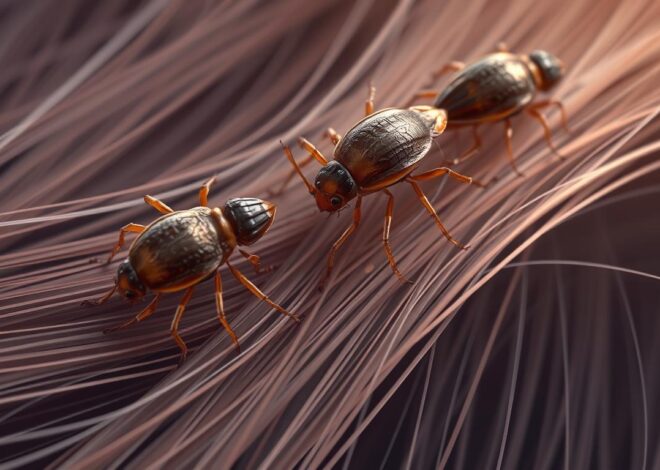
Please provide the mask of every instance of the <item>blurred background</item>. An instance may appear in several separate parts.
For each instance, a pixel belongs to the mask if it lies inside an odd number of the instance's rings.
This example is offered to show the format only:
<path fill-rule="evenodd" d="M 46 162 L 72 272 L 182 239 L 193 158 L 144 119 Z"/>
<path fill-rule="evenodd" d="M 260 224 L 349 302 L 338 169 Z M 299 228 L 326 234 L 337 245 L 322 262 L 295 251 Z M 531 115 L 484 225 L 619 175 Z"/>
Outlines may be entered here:
<path fill-rule="evenodd" d="M 660 93 L 660 3 L 652 1 L 438 1 L 171 0 L 90 2 L 82 0 L 0 0 L 0 467 L 5 468 L 266 468 L 635 469 L 660 468 L 659 291 Z M 290 170 L 278 140 L 293 145 L 303 135 L 330 156 L 333 148 L 321 134 L 330 125 L 343 135 L 362 117 L 369 82 L 376 86 L 376 108 L 406 105 L 418 90 L 446 85 L 448 78 L 433 81 L 432 73 L 450 60 L 473 61 L 494 50 L 500 40 L 520 54 L 545 48 L 566 62 L 567 75 L 550 95 L 566 104 L 571 130 L 562 130 L 557 112 L 547 112 L 563 162 L 549 151 L 538 123 L 522 115 L 513 119 L 513 147 L 523 178 L 508 166 L 501 123 L 482 127 L 483 150 L 455 170 L 493 184 L 484 190 L 437 179 L 422 185 L 454 237 L 472 246 L 464 253 L 445 241 L 409 187 L 397 184 L 391 243 L 400 268 L 415 284 L 403 286 L 390 271 L 380 241 L 387 198 L 376 194 L 363 200 L 363 224 L 337 255 L 335 273 L 321 293 L 316 289 L 330 247 L 351 221 L 350 210 L 331 216 L 320 213 L 298 178 L 281 195 L 272 196 Z M 192 352 L 178 369 L 178 351 L 168 331 L 180 294 L 165 296 L 153 318 L 110 336 L 101 331 L 134 316 L 141 308 L 116 298 L 97 308 L 81 307 L 82 300 L 98 297 L 111 286 L 116 266 L 89 262 L 110 252 L 120 227 L 130 222 L 147 224 L 157 216 L 141 197 L 152 193 L 177 210 L 196 206 L 198 187 L 212 175 L 218 175 L 209 203 L 218 207 L 231 197 L 268 197 L 279 206 L 274 226 L 252 250 L 276 270 L 255 276 L 239 256 L 235 264 L 278 303 L 304 317 L 300 326 L 286 320 L 225 275 L 225 309 L 244 350 L 239 356 L 216 319 L 212 281 L 199 285 L 183 320 L 181 332 Z M 451 130 L 439 137 L 423 168 L 431 168 L 471 146 L 471 132 Z M 318 168 L 313 163 L 304 170 L 312 178 Z"/>

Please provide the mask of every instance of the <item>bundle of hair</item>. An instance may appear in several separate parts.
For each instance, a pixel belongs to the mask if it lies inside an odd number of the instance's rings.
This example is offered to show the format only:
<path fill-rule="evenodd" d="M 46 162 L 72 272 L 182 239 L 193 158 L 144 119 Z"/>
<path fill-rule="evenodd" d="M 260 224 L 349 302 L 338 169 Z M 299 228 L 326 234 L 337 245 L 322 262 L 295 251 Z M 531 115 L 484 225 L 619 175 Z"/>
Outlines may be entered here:
<path fill-rule="evenodd" d="M 658 237 L 660 120 L 658 3 L 611 0 L 482 2 L 453 0 L 224 2 L 163 0 L 97 2 L 0 2 L 0 467 L 45 466 L 75 468 L 183 466 L 237 468 L 657 468 L 660 463 L 658 356 Z M 405 105 L 418 90 L 446 85 L 447 77 L 432 83 L 432 72 L 450 60 L 473 61 L 492 51 L 500 40 L 520 54 L 543 48 L 563 59 L 567 73 L 550 95 L 566 105 L 571 132 L 562 131 L 559 112 L 546 110 L 563 161 L 550 152 L 539 124 L 523 115 L 513 118 L 513 147 L 521 177 L 508 165 L 501 123 L 482 127 L 482 150 L 455 170 L 490 183 L 485 190 L 439 179 L 420 184 L 454 237 L 471 246 L 465 252 L 446 242 L 408 185 L 398 185 L 390 241 L 400 269 L 414 284 L 403 284 L 392 274 L 381 243 L 381 226 L 388 199 L 378 194 L 363 200 L 361 226 L 338 253 L 333 273 L 322 291 L 317 290 L 329 248 L 350 222 L 349 210 L 332 217 L 319 213 L 305 187 L 296 178 L 281 195 L 270 196 L 291 171 L 279 145 L 305 135 L 329 156 L 333 146 L 320 136 L 328 126 L 343 134 L 363 116 L 368 83 L 376 85 L 376 109 Z M 208 205 L 219 206 L 232 197 L 267 197 L 279 206 L 273 226 L 254 248 L 275 270 L 250 277 L 256 285 L 303 320 L 297 325 L 268 307 L 227 276 L 224 308 L 243 349 L 239 355 L 216 317 L 213 282 L 200 283 L 179 328 L 191 352 L 181 367 L 168 330 L 180 295 L 162 296 L 157 314 L 136 326 L 105 336 L 102 331 L 134 316 L 140 309 L 116 298 L 94 309 L 79 305 L 109 289 L 117 264 L 90 263 L 91 258 L 107 256 L 123 224 L 152 222 L 156 213 L 141 198 L 150 193 L 177 210 L 196 206 L 198 186 L 215 174 L 217 178 Z M 437 138 L 423 167 L 431 169 L 471 146 L 471 131 L 449 130 Z M 235 265 L 246 270 L 250 264 L 236 256 Z"/>

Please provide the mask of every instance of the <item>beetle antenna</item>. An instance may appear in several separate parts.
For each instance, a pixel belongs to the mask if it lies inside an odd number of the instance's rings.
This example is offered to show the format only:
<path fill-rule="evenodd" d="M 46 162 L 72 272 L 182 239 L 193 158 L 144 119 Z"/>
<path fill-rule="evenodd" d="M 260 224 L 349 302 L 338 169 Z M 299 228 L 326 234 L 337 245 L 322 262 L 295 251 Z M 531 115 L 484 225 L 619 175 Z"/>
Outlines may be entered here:
<path fill-rule="evenodd" d="M 290 148 L 281 141 L 280 143 L 286 156 L 290 162 L 296 172 L 300 177 L 307 188 L 308 192 L 312 195 L 316 195 L 316 189 L 310 183 L 304 175 L 301 170 L 294 157 Z"/>

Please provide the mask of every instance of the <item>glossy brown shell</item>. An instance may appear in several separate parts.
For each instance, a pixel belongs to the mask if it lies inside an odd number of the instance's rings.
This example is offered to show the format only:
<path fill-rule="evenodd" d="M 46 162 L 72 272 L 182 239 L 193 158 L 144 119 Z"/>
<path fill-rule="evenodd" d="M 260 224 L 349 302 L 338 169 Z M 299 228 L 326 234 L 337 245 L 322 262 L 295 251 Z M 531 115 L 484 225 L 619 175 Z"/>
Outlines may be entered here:
<path fill-rule="evenodd" d="M 185 288 L 211 276 L 231 252 L 231 248 L 225 241 L 209 208 L 199 207 L 188 210 L 172 212 L 158 219 L 146 228 L 133 243 L 129 251 L 129 261 L 140 279 L 147 288 L 157 291 L 173 291 Z"/>
<path fill-rule="evenodd" d="M 481 60 L 470 65 L 464 69 L 456 76 L 436 99 L 434 106 L 447 110 L 449 126 L 474 124 L 503 119 L 520 111 L 534 99 L 536 88 L 532 76 L 527 66 L 518 56 L 508 53 L 495 53 L 487 56 Z"/>
<path fill-rule="evenodd" d="M 419 113 L 406 109 L 392 109 L 383 110 L 366 117 L 346 133 L 335 149 L 334 158 L 345 167 L 363 192 L 373 191 L 392 184 L 407 175 L 430 150 L 432 143 L 431 127 Z"/>

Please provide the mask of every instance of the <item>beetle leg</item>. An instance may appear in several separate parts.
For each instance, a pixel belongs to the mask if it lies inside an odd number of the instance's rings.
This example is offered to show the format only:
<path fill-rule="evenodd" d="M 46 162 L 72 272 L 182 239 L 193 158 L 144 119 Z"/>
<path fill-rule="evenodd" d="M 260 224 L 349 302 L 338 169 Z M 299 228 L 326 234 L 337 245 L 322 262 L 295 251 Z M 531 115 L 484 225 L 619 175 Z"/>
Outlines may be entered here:
<path fill-rule="evenodd" d="M 125 234 L 128 232 L 140 233 L 145 230 L 145 226 L 140 224 L 129 223 L 121 228 L 119 233 L 119 237 L 117 242 L 114 246 L 107 260 L 107 263 L 110 263 L 116 254 L 121 248 L 125 242 Z"/>
<path fill-rule="evenodd" d="M 144 198 L 145 203 L 146 203 L 154 208 L 158 211 L 163 214 L 167 214 L 175 211 L 167 205 L 161 201 L 149 195 L 145 195 Z"/>
<path fill-rule="evenodd" d="M 405 180 L 411 184 L 419 199 L 422 204 L 433 218 L 436 224 L 443 234 L 447 240 L 459 248 L 463 250 L 467 249 L 469 247 L 462 244 L 453 238 L 445 227 L 428 199 L 424 194 L 421 188 L 415 180 L 409 177 Z"/>
<path fill-rule="evenodd" d="M 121 329 L 123 329 L 135 323 L 141 322 L 150 316 L 154 313 L 157 307 L 161 294 L 162 293 L 157 293 L 156 295 L 148 305 L 133 318 L 125 322 L 114 327 L 108 328 L 104 330 L 105 334 Z"/>
<path fill-rule="evenodd" d="M 210 191 L 211 187 L 215 181 L 215 176 L 211 178 L 206 182 L 202 185 L 199 191 L 199 196 L 200 204 L 203 208 L 208 206 L 208 195 Z"/>
<path fill-rule="evenodd" d="M 558 100 L 544 100 L 532 104 L 529 108 L 540 109 L 551 106 L 556 106 L 560 111 L 562 126 L 566 132 L 571 132 L 568 125 L 568 120 L 566 111 L 564 106 L 562 102 Z"/>
<path fill-rule="evenodd" d="M 388 201 L 386 213 L 384 221 L 382 241 L 388 261 L 395 275 L 403 282 L 412 284 L 412 281 L 408 280 L 400 271 L 397 266 L 389 241 L 389 235 L 393 216 L 394 196 L 389 190 L 383 188 L 383 192 L 388 196 Z"/>
<path fill-rule="evenodd" d="M 422 90 L 415 94 L 412 99 L 409 103 L 409 105 L 411 105 L 418 100 L 423 99 L 430 99 L 435 98 L 440 92 L 437 90 L 429 89 L 427 90 Z"/>
<path fill-rule="evenodd" d="M 98 299 L 94 300 L 84 300 L 81 304 L 81 305 L 86 306 L 92 306 L 99 305 L 103 304 L 109 300 L 117 289 L 117 285 L 115 284 L 114 283 L 113 287 L 102 296 Z"/>
<path fill-rule="evenodd" d="M 328 128 L 324 134 L 324 137 L 328 137 L 334 145 L 337 145 L 341 139 L 341 135 L 336 132 L 336 130 L 330 127 L 331 128 Z"/>
<path fill-rule="evenodd" d="M 478 133 L 478 126 L 472 126 L 473 141 L 473 145 L 466 150 L 458 157 L 450 161 L 446 162 L 446 164 L 451 164 L 456 165 L 461 163 L 467 160 L 476 154 L 480 150 L 482 143 L 480 137 Z"/>
<path fill-rule="evenodd" d="M 185 343 L 179 334 L 179 325 L 185 311 L 186 306 L 191 298 L 193 292 L 194 286 L 190 286 L 185 292 L 184 295 L 179 304 L 175 313 L 171 326 L 171 334 L 181 351 L 181 356 L 179 364 L 181 364 L 186 358 L 188 349 Z"/>
<path fill-rule="evenodd" d="M 334 258 L 336 253 L 343 244 L 346 241 L 359 225 L 361 217 L 361 204 L 362 196 L 357 196 L 356 203 L 353 212 L 353 222 L 333 245 L 327 259 L 327 268 L 325 277 L 319 285 L 320 289 L 330 276 L 334 263 Z"/>
<path fill-rule="evenodd" d="M 507 154 L 510 165 L 517 174 L 519 176 L 523 177 L 524 175 L 518 168 L 515 160 L 512 148 L 512 139 L 513 131 L 510 120 L 506 119 L 504 122 L 505 126 L 505 142 L 507 150 Z"/>
<path fill-rule="evenodd" d="M 296 315 L 287 311 L 287 310 L 275 303 L 237 269 L 227 262 L 227 265 L 236 279 L 255 296 L 279 312 L 286 316 L 291 318 L 297 322 L 301 319 Z"/>
<path fill-rule="evenodd" d="M 448 73 L 461 71 L 466 65 L 465 63 L 458 61 L 452 61 L 445 64 L 439 69 L 433 72 L 433 79 L 437 79 L 444 75 Z"/>
<path fill-rule="evenodd" d="M 267 265 L 262 268 L 260 262 L 261 261 L 259 256 L 251 254 L 243 249 L 239 249 L 240 254 L 245 257 L 250 264 L 254 267 L 256 273 L 266 272 L 270 272 L 274 269 L 271 265 Z"/>
<path fill-rule="evenodd" d="M 369 92 L 367 100 L 365 102 L 365 116 L 368 116 L 374 113 L 374 104 L 376 89 L 374 85 L 370 82 L 369 85 Z"/>
<path fill-rule="evenodd" d="M 215 290 L 216 306 L 218 318 L 220 322 L 230 337 L 238 352 L 240 355 L 240 345 L 237 336 L 232 329 L 226 317 L 224 310 L 223 300 L 222 293 L 222 284 L 220 270 L 218 269 L 215 276 Z"/>
<path fill-rule="evenodd" d="M 310 142 L 306 139 L 302 137 L 298 138 L 298 143 L 301 148 L 305 150 L 323 166 L 327 165 L 328 161 L 318 149 Z"/>
<path fill-rule="evenodd" d="M 433 179 L 442 176 L 447 175 L 453 178 L 457 181 L 466 184 L 472 184 L 481 187 L 485 187 L 482 183 L 476 180 L 471 177 L 461 174 L 450 169 L 451 168 L 442 167 L 431 170 L 415 175 L 410 175 L 408 178 L 415 181 L 423 181 Z"/>
<path fill-rule="evenodd" d="M 553 152 L 562 160 L 566 159 L 557 149 L 554 145 L 552 141 L 552 133 L 549 124 L 545 118 L 537 109 L 533 108 L 528 108 L 527 110 L 528 114 L 539 122 L 543 126 L 545 139 L 548 145 Z"/>

